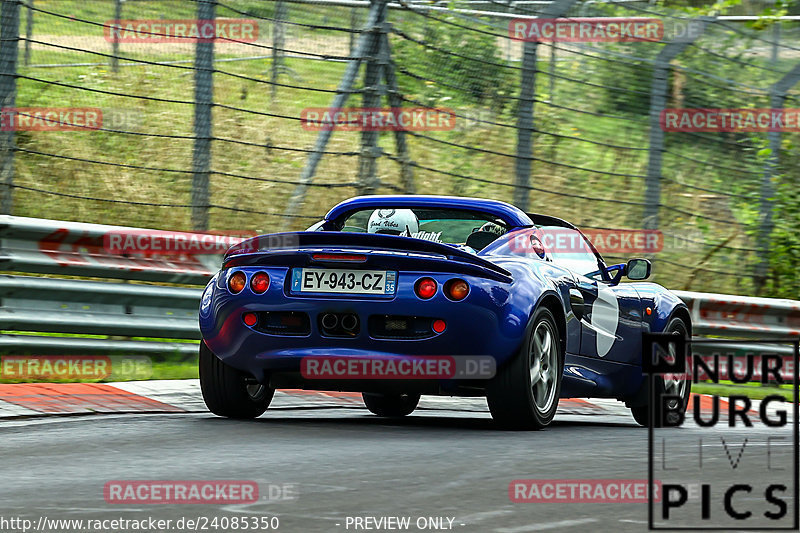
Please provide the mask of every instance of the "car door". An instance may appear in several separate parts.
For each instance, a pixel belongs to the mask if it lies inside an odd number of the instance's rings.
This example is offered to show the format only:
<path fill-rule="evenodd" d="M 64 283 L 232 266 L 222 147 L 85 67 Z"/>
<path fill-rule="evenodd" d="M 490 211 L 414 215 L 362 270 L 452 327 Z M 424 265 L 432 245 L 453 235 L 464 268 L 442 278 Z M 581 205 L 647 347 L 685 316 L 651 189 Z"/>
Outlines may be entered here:
<path fill-rule="evenodd" d="M 641 299 L 631 284 L 613 285 L 606 281 L 597 280 L 577 274 L 577 288 L 584 300 L 584 311 L 581 321 L 581 355 L 622 363 L 635 364 L 640 360 L 642 331 Z"/>
<path fill-rule="evenodd" d="M 642 324 L 642 303 L 637 291 L 629 284 L 613 284 L 604 272 L 605 265 L 600 257 L 578 230 L 561 227 L 545 227 L 540 229 L 539 236 L 551 260 L 569 269 L 575 277 L 575 288 L 571 290 L 571 300 L 580 307 L 581 338 L 580 354 L 589 357 L 624 363 L 635 364 L 640 360 Z"/>

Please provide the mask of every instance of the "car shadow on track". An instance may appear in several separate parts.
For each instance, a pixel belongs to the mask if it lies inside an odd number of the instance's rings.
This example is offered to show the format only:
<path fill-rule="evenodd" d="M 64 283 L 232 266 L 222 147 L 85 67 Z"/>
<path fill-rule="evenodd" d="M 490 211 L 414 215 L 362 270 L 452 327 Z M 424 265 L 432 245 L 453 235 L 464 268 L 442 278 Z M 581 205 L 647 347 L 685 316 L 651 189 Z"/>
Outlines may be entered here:
<path fill-rule="evenodd" d="M 419 416 L 411 415 L 401 418 L 386 418 L 365 414 L 336 413 L 332 416 L 321 413 L 317 414 L 306 410 L 299 416 L 292 416 L 291 410 L 286 409 L 281 412 L 269 412 L 256 420 L 230 420 L 212 416 L 201 418 L 203 423 L 245 425 L 269 427 L 282 426 L 300 427 L 353 428 L 384 428 L 389 427 L 398 428 L 441 429 L 456 429 L 476 431 L 506 432 L 512 433 L 521 431 L 505 429 L 498 425 L 491 418 L 473 416 L 477 413 L 464 412 L 457 415 L 433 415 Z M 579 427 L 610 428 L 616 427 L 629 429 L 639 426 L 634 422 L 626 423 L 609 419 L 604 420 L 600 417 L 581 417 L 581 420 L 556 420 L 544 431 L 551 432 Z"/>

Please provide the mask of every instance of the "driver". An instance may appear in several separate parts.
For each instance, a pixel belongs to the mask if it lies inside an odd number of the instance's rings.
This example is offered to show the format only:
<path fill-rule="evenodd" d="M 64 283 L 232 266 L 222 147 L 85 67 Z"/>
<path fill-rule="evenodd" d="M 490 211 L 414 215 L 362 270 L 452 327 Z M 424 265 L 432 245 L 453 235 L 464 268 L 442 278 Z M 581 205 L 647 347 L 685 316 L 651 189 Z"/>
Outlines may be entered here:
<path fill-rule="evenodd" d="M 399 235 L 410 237 L 419 232 L 419 222 L 417 217 L 413 211 L 409 209 L 376 209 L 369 218 L 368 225 L 368 233 Z"/>

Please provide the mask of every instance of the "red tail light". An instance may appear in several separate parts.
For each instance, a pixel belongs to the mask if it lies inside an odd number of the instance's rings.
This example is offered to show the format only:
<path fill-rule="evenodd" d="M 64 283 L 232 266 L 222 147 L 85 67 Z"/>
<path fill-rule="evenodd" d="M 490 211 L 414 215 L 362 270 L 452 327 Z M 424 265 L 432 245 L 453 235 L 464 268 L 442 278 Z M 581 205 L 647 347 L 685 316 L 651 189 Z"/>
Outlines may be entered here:
<path fill-rule="evenodd" d="M 445 321 L 441 319 L 436 319 L 432 324 L 432 328 L 438 335 L 438 333 L 442 333 L 446 328 L 446 323 Z"/>
<path fill-rule="evenodd" d="M 251 278 L 250 285 L 252 291 L 257 294 L 261 294 L 265 292 L 268 288 L 270 283 L 270 279 L 267 273 L 263 272 L 258 272 Z"/>
<path fill-rule="evenodd" d="M 437 284 L 435 280 L 431 278 L 422 278 L 418 280 L 415 286 L 415 291 L 418 297 L 425 300 L 429 299 L 435 295 L 437 288 Z"/>
<path fill-rule="evenodd" d="M 464 299 L 469 294 L 469 285 L 464 280 L 458 279 L 454 279 L 447 282 L 445 286 L 445 294 L 452 300 L 459 301 Z"/>
<path fill-rule="evenodd" d="M 243 272 L 239 271 L 231 275 L 228 280 L 228 285 L 229 291 L 233 294 L 237 294 L 243 290 L 246 284 L 246 276 Z"/>

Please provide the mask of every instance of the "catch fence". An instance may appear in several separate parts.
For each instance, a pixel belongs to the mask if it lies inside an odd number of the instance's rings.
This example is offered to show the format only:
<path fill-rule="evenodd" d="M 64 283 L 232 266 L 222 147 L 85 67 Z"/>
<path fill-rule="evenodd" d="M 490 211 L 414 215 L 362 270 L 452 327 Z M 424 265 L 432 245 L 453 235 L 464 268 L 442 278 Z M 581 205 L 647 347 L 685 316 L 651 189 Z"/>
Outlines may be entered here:
<path fill-rule="evenodd" d="M 800 78 L 800 26 L 794 14 L 776 20 L 725 14 L 692 16 L 644 1 L 467 1 L 443 2 L 331 0 L 178 0 L 5 0 L 2 5 L 2 49 L 0 53 L 0 99 L 5 110 L 0 140 L 2 211 L 12 215 L 181 230 L 255 230 L 300 229 L 311 225 L 335 202 L 357 194 L 420 193 L 488 197 L 510 201 L 527 210 L 559 216 L 590 230 L 644 229 L 661 231 L 660 247 L 641 251 L 605 249 L 610 262 L 644 254 L 654 261 L 654 279 L 672 288 L 719 292 L 776 294 L 797 228 L 798 130 L 675 131 L 665 120 L 665 109 L 787 109 L 800 108 L 795 84 Z M 308 111 L 334 107 L 445 109 L 453 123 L 390 131 L 320 131 L 307 121 Z M 559 18 L 576 24 L 587 19 L 658 21 L 662 32 L 656 40 L 542 38 L 523 41 L 514 24 Z M 210 41 L 171 33 L 180 22 L 213 21 L 225 32 Z M 73 110 L 68 128 L 33 118 L 43 108 Z M 101 111 L 101 123 L 86 119 L 91 110 Z"/>

